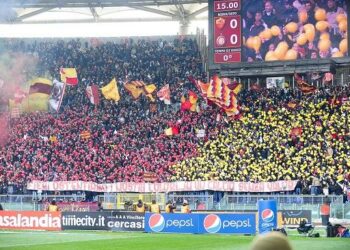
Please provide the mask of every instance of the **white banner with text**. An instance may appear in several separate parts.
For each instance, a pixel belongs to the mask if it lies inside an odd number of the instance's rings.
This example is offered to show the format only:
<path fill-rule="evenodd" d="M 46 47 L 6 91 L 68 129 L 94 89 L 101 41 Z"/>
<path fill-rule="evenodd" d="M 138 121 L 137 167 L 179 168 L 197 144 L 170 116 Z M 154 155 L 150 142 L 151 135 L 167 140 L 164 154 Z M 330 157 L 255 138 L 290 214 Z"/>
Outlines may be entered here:
<path fill-rule="evenodd" d="M 104 192 L 138 192 L 142 193 L 149 192 L 170 192 L 193 191 L 209 190 L 218 191 L 249 192 L 259 193 L 260 192 L 270 192 L 291 191 L 295 189 L 297 181 L 286 180 L 288 181 L 262 182 L 258 183 L 244 182 L 216 181 L 181 181 L 175 182 L 153 183 L 138 183 L 130 182 L 110 183 L 98 184 L 93 182 L 75 181 L 57 181 L 53 182 L 33 181 L 27 184 L 27 189 L 30 190 L 59 191 L 81 191 Z"/>

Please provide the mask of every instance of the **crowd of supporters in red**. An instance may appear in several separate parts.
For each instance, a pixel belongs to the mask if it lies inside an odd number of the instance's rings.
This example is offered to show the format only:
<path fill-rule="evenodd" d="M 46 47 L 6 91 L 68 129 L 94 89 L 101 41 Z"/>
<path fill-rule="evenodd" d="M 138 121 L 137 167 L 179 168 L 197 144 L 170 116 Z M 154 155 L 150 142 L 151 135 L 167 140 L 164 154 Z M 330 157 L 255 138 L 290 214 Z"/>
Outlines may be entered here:
<path fill-rule="evenodd" d="M 24 114 L 19 118 L 10 119 L 8 143 L 0 149 L 0 193 L 5 193 L 8 185 L 15 186 L 18 192 L 22 192 L 27 182 L 34 180 L 52 181 L 67 180 L 93 181 L 98 183 L 127 182 L 143 182 L 144 172 L 155 173 L 157 182 L 172 181 L 175 172 L 172 166 L 185 160 L 198 156 L 198 147 L 210 139 L 214 139 L 229 126 L 228 118 L 217 119 L 217 115 L 223 113 L 216 107 L 209 106 L 201 99 L 201 112 L 180 112 L 180 98 L 190 90 L 196 91 L 196 87 L 188 80 L 189 75 L 199 79 L 206 79 L 202 66 L 200 54 L 194 40 L 185 38 L 168 41 L 164 40 L 128 40 L 117 42 L 107 42 L 92 46 L 88 42 L 78 40 L 41 42 L 8 41 L 3 45 L 7 50 L 33 54 L 39 58 L 37 75 L 43 75 L 48 72 L 57 79 L 60 67 L 76 67 L 80 83 L 75 87 L 68 87 L 59 113 L 38 113 Z M 248 107 L 248 112 L 254 115 L 253 108 L 265 110 L 272 106 L 276 108 L 284 105 L 290 100 L 300 100 L 304 98 L 298 90 L 257 92 L 244 90 L 239 97 L 241 106 Z M 145 96 L 135 101 L 121 86 L 127 81 L 142 80 L 146 83 L 154 83 L 159 88 L 166 84 L 170 84 L 172 104 L 166 105 L 157 99 L 155 111 Z M 101 87 L 109 82 L 114 76 L 118 80 L 121 100 L 117 103 L 103 99 L 98 107 L 90 103 L 85 91 L 87 85 L 96 84 Z M 179 126 L 179 135 L 171 137 L 165 135 L 163 130 L 171 126 Z M 312 98 L 328 98 L 333 94 L 321 89 L 318 95 Z M 203 138 L 198 138 L 195 133 L 199 129 L 205 129 L 207 135 Z M 91 137 L 87 139 L 80 138 L 80 133 L 85 130 L 90 131 Z M 53 135 L 57 137 L 57 142 L 42 139 Z M 262 101 L 255 107 L 255 99 L 271 100 L 268 102 Z M 241 180 L 246 180 L 244 175 Z"/>
<path fill-rule="evenodd" d="M 95 84 L 102 86 L 109 82 L 115 76 L 120 82 L 124 82 L 126 77 L 130 80 L 142 80 L 147 83 L 155 83 L 159 89 L 165 82 L 170 84 L 173 103 L 179 102 L 181 95 L 193 87 L 186 78 L 190 75 L 202 77 L 202 65 L 196 42 L 190 39 L 168 41 L 164 40 L 151 41 L 130 39 L 119 43 L 108 42 L 95 47 L 77 40 L 68 41 L 24 43 L 10 41 L 6 45 L 9 50 L 39 55 L 38 76 L 47 71 L 57 78 L 60 67 L 68 66 L 77 68 L 80 79 L 78 86 L 68 88 L 59 114 L 40 113 L 23 114 L 20 118 L 10 120 L 11 127 L 7 145 L 0 152 L 0 184 L 3 190 L 9 184 L 22 188 L 26 182 L 33 180 L 55 181 L 62 180 L 79 180 L 99 182 L 133 181 L 142 183 L 144 171 L 155 173 L 158 181 L 166 181 L 172 173 L 168 166 L 197 154 L 197 138 L 194 133 L 194 129 L 204 126 L 213 131 L 223 126 L 215 121 L 216 113 L 210 110 L 199 113 L 180 113 L 176 105 L 168 106 L 158 102 L 156 111 L 150 111 L 150 103 L 143 97 L 136 101 L 120 86 L 121 98 L 119 103 L 103 100 L 96 109 L 86 96 L 85 89 L 87 85 Z M 164 135 L 164 129 L 179 122 L 181 120 L 180 136 L 170 138 Z M 80 138 L 80 132 L 84 130 L 90 131 L 92 137 L 87 140 Z M 55 143 L 41 139 L 55 135 L 58 139 Z"/>

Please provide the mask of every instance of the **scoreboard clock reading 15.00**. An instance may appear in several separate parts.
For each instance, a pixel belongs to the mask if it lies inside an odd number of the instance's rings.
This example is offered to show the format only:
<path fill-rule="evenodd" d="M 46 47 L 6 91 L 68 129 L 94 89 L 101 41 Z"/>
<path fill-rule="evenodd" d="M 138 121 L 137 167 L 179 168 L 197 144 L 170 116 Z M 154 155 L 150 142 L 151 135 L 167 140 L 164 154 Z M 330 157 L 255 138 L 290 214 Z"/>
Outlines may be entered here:
<path fill-rule="evenodd" d="M 241 31 L 241 0 L 225 0 L 217 1 L 209 1 L 209 3 L 214 4 L 209 9 L 213 11 L 212 15 L 213 19 L 211 20 L 213 27 L 213 35 L 212 39 L 213 53 L 214 51 L 213 57 L 214 63 L 228 63 L 241 62 L 241 42 L 242 38 Z"/>

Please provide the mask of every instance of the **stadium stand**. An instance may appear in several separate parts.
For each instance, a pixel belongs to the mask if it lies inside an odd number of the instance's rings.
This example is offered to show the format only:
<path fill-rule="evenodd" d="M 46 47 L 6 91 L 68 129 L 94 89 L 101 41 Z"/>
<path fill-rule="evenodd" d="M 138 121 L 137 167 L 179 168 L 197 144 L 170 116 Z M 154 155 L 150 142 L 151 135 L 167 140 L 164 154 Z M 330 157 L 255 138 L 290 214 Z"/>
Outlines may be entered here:
<path fill-rule="evenodd" d="M 139 40 L 127 39 L 122 43 L 108 42 L 93 46 L 86 42 L 78 40 L 65 41 L 29 42 L 8 40 L 5 46 L 7 50 L 37 55 L 39 59 L 38 75 L 48 74 L 57 78 L 61 67 L 76 67 L 79 77 L 78 87 L 68 87 L 59 114 L 36 112 L 11 119 L 8 143 L 0 150 L 0 189 L 4 194 L 8 185 L 15 186 L 15 192 L 23 192 L 26 183 L 32 180 L 54 181 L 65 180 L 78 180 L 108 183 L 124 181 L 144 182 L 144 172 L 155 172 L 156 182 L 183 180 L 232 180 L 257 182 L 290 179 L 300 179 L 296 193 L 323 193 L 322 187 L 328 187 L 331 194 L 344 192 L 337 182 L 348 184 L 350 179 L 349 170 L 350 141 L 348 124 L 349 114 L 349 91 L 339 87 L 329 87 L 317 90 L 316 94 L 304 96 L 299 90 L 244 90 L 239 95 L 241 114 L 228 118 L 217 108 L 200 101 L 200 112 L 180 111 L 179 103 L 182 96 L 187 96 L 189 90 L 197 91 L 195 86 L 188 80 L 188 76 L 205 79 L 197 46 L 195 40 L 184 38 L 171 41 L 159 40 Z M 155 106 L 143 96 L 135 102 L 122 86 L 125 81 L 142 80 L 147 83 L 155 83 L 159 89 L 166 83 L 170 84 L 172 105 L 168 106 L 158 100 Z M 86 86 L 96 84 L 100 87 L 108 83 L 114 76 L 118 79 L 121 100 L 117 103 L 103 99 L 97 109 L 90 103 L 85 91 Z M 164 129 L 176 126 L 180 134 L 170 137 L 164 134 Z M 81 131 L 89 131 L 89 136 L 85 139 L 80 136 Z M 203 138 L 196 135 L 203 128 L 206 134 Z"/>

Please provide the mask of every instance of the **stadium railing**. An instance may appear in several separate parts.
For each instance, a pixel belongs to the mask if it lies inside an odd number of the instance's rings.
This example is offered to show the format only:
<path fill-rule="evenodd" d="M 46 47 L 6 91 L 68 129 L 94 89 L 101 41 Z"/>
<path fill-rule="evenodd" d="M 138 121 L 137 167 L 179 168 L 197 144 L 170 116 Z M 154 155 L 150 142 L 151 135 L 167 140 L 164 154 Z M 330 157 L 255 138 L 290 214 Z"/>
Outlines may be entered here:
<path fill-rule="evenodd" d="M 175 202 L 178 206 L 182 204 L 184 200 L 187 200 L 192 210 L 214 210 L 215 208 L 213 195 L 204 195 L 206 194 L 198 195 L 184 195 L 172 194 L 168 194 L 166 200 L 168 201 L 169 200 Z"/>
<path fill-rule="evenodd" d="M 256 205 L 258 201 L 262 199 L 266 200 L 273 199 L 277 200 L 278 210 L 312 210 L 312 219 L 320 219 L 320 207 L 325 201 L 329 201 L 331 204 L 331 217 L 339 219 L 350 219 L 350 203 L 343 204 L 343 196 L 333 195 L 326 196 L 322 195 L 225 195 L 221 200 L 215 207 L 216 210 L 243 211 L 249 211 L 258 209 Z"/>
<path fill-rule="evenodd" d="M 0 202 L 5 210 L 17 210 L 21 211 L 28 210 L 42 210 L 42 204 L 45 202 L 54 200 L 59 201 L 84 201 L 86 197 L 84 194 L 79 195 L 75 194 L 71 195 L 53 195 L 41 194 L 33 193 L 33 195 L 0 195 Z"/>

